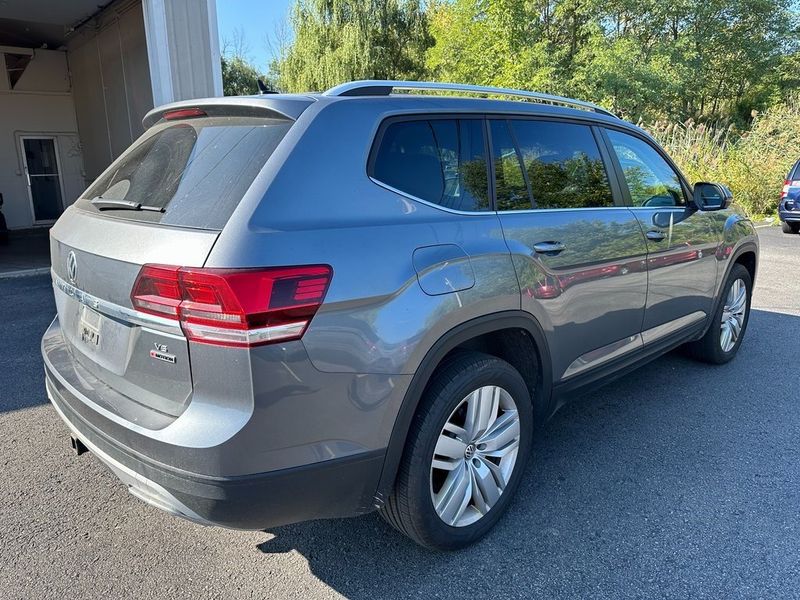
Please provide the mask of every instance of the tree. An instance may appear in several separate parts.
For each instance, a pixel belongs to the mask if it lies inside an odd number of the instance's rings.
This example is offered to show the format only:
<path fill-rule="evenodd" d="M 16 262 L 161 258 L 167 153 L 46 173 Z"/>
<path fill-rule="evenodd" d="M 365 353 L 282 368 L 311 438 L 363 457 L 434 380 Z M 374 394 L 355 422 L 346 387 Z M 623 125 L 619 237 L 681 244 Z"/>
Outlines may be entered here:
<path fill-rule="evenodd" d="M 427 25 L 427 18 L 419 0 L 297 0 L 292 9 L 291 22 L 294 33 L 293 43 L 287 48 L 284 56 L 273 63 L 272 70 L 277 76 L 280 89 L 290 92 L 319 91 L 343 82 L 356 79 L 421 79 L 425 74 L 424 61 L 425 53 L 432 42 Z"/>
<path fill-rule="evenodd" d="M 222 53 L 221 64 L 223 84 L 223 95 L 228 96 L 250 95 L 259 94 L 258 79 L 262 80 L 271 89 L 275 89 L 274 84 L 267 75 L 260 73 L 258 69 L 249 59 L 249 47 L 242 28 L 233 29 L 231 38 L 225 38 L 222 42 Z"/>
<path fill-rule="evenodd" d="M 429 7 L 430 30 L 436 42 L 427 54 L 427 66 L 435 79 L 524 88 L 595 100 L 631 119 L 717 119 L 749 115 L 752 109 L 764 109 L 791 89 L 797 80 L 797 71 L 787 64 L 796 64 L 800 41 L 796 0 L 434 0 Z"/>
<path fill-rule="evenodd" d="M 258 78 L 263 78 L 254 66 L 242 58 L 237 56 L 230 57 L 222 56 L 222 65 L 223 92 L 225 96 L 233 96 L 258 94 L 259 90 L 257 82 Z"/>

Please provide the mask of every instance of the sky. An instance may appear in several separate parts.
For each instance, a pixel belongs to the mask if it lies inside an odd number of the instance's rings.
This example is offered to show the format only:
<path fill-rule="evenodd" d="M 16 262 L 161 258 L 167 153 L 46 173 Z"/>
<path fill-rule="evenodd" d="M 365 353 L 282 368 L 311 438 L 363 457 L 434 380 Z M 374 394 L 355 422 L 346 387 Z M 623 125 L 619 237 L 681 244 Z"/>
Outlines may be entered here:
<path fill-rule="evenodd" d="M 274 37 L 275 28 L 281 24 L 286 18 L 291 0 L 216 0 L 220 48 L 224 49 L 226 40 L 231 46 L 240 32 L 245 50 L 245 57 L 256 65 L 259 70 L 266 71 L 272 56 L 265 40 L 266 36 Z"/>

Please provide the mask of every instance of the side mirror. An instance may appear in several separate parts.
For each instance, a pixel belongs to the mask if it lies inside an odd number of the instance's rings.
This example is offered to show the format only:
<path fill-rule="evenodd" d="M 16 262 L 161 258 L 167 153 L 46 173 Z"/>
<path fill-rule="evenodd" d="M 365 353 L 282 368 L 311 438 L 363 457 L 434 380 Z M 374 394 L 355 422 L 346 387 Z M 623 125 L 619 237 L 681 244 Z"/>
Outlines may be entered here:
<path fill-rule="evenodd" d="M 733 198 L 730 190 L 725 185 L 706 182 L 699 182 L 695 184 L 693 194 L 693 202 L 698 209 L 705 211 L 721 210 L 729 207 Z"/>

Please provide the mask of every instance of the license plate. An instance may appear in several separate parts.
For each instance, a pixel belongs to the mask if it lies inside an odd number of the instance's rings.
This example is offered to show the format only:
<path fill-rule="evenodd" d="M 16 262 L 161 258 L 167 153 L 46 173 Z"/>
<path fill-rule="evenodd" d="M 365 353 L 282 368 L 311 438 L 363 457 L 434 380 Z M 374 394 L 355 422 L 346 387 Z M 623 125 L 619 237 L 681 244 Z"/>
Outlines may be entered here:
<path fill-rule="evenodd" d="M 100 344 L 100 323 L 101 315 L 87 306 L 83 305 L 81 310 L 78 328 L 78 334 L 81 341 L 85 344 L 92 348 L 99 348 Z"/>

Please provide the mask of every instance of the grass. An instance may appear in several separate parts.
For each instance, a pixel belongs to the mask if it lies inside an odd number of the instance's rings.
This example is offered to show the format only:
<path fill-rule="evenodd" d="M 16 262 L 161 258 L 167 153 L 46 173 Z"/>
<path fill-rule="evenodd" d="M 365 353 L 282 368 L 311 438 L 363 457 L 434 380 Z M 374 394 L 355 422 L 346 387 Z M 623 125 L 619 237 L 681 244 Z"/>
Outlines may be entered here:
<path fill-rule="evenodd" d="M 697 124 L 690 120 L 684 123 L 656 123 L 645 127 L 665 148 L 691 182 L 710 181 L 726 184 L 733 193 L 735 203 L 752 218 L 774 215 L 783 182 L 790 168 L 800 156 L 800 96 L 795 96 L 783 104 L 779 104 L 760 114 L 755 113 L 751 126 L 747 131 L 739 131 L 731 126 L 713 126 Z"/>

